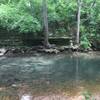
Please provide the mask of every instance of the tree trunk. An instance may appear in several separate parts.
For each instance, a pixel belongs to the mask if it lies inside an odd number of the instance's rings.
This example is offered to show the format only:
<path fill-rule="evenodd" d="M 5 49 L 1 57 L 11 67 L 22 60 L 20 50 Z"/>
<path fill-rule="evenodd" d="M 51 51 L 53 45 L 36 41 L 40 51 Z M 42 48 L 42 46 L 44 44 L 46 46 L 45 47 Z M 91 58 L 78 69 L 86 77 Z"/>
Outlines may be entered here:
<path fill-rule="evenodd" d="M 44 30 L 45 30 L 44 35 L 44 44 L 47 48 L 49 46 L 49 42 L 48 39 L 49 35 L 48 37 L 49 33 L 48 28 L 48 21 L 47 8 L 47 1 L 46 0 L 42 0 L 42 4 L 43 12 L 43 18 Z"/>
<path fill-rule="evenodd" d="M 81 0 L 79 0 L 77 1 L 78 9 L 77 22 L 77 34 L 76 41 L 77 45 L 79 45 L 80 39 L 80 22 L 81 10 Z"/>

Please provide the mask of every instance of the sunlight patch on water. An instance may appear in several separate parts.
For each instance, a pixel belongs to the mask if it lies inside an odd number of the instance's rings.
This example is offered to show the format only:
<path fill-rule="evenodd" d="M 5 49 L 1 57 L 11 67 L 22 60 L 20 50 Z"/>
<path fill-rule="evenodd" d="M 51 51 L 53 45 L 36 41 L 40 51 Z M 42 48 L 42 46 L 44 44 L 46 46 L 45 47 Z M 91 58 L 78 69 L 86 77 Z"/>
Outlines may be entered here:
<path fill-rule="evenodd" d="M 31 57 L 29 58 L 25 57 L 27 58 L 22 58 L 22 59 L 17 61 L 17 63 L 21 63 L 20 64 L 25 66 L 29 66 L 34 64 L 36 66 L 46 66 L 54 64 L 54 59 L 50 59 L 43 57 Z M 23 63 L 22 64 L 22 62 L 23 62 Z"/>

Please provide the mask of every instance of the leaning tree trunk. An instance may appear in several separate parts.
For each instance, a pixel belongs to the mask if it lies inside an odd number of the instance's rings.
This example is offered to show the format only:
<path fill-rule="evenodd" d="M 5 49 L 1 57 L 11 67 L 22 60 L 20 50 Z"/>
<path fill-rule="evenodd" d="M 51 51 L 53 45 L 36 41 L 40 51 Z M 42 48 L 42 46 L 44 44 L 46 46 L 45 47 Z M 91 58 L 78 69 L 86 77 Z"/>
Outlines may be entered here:
<path fill-rule="evenodd" d="M 42 0 L 42 4 L 43 12 L 43 20 L 44 32 L 45 30 L 44 35 L 44 44 L 47 48 L 49 45 L 49 39 L 48 41 L 49 36 L 48 25 L 48 21 L 47 8 L 47 1 L 46 0 Z"/>
<path fill-rule="evenodd" d="M 81 0 L 77 0 L 78 9 L 77 22 L 77 34 L 76 41 L 77 45 L 79 45 L 80 39 L 80 22 L 81 10 Z"/>

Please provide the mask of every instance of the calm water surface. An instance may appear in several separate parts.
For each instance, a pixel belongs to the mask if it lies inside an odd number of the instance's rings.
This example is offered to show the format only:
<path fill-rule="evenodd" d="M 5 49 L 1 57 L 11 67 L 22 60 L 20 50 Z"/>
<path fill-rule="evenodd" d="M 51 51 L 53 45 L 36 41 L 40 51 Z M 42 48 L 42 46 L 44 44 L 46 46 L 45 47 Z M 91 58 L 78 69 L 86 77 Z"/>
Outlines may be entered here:
<path fill-rule="evenodd" d="M 17 57 L 11 58 L 1 57 L 0 60 L 0 94 L 1 98 L 3 97 L 1 96 L 8 96 L 8 98 L 7 100 L 18 100 L 18 96 L 19 97 L 25 98 L 22 95 L 28 94 L 34 95 L 36 96 L 37 95 L 53 94 L 64 93 L 71 95 L 73 95 L 78 92 L 81 91 L 87 90 L 93 92 L 100 92 L 100 53 L 96 54 L 98 55 L 94 55 L 88 54 L 89 55 L 84 54 L 80 56 L 70 54 L 52 55 L 39 55 L 35 57 Z M 29 95 L 28 96 L 26 95 L 26 97 L 27 99 Z M 25 99 L 21 99 L 19 100 L 23 100 Z M 10 94 L 11 97 L 9 97 Z M 2 99 L 1 99 L 0 100 L 4 100 Z"/>

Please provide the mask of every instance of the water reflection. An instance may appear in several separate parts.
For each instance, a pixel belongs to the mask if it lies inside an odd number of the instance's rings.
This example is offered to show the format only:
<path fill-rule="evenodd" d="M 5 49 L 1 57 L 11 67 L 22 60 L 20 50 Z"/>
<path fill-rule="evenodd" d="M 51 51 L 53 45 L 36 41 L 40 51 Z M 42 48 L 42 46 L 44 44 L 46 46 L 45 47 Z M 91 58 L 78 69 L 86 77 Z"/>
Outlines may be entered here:
<path fill-rule="evenodd" d="M 76 65 L 75 63 L 76 67 L 76 87 L 78 87 L 79 83 L 79 59 L 80 58 L 76 57 Z"/>

